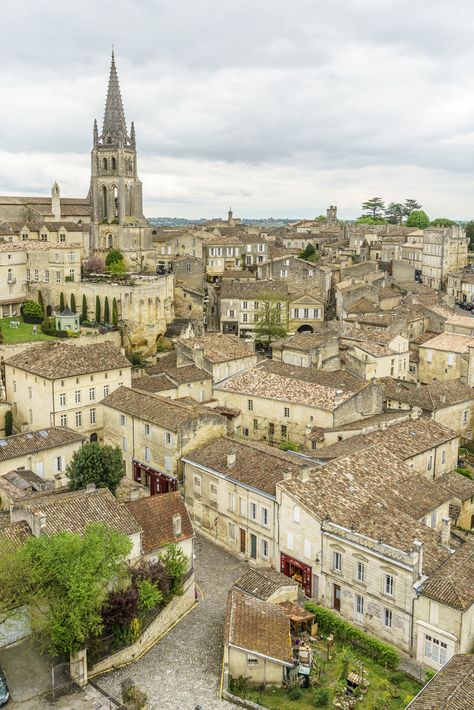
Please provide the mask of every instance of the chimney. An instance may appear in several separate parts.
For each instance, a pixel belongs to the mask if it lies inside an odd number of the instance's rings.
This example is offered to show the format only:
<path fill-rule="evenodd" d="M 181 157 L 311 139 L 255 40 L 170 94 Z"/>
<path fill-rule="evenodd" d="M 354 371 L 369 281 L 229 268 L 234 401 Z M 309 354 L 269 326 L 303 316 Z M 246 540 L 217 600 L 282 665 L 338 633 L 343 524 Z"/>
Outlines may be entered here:
<path fill-rule="evenodd" d="M 304 483 L 308 481 L 310 476 L 310 470 L 308 466 L 304 466 L 299 470 L 299 474 L 298 477 L 300 482 Z"/>
<path fill-rule="evenodd" d="M 443 516 L 442 518 L 441 539 L 441 543 L 444 548 L 450 549 L 451 524 L 451 520 L 449 516 Z"/>
<path fill-rule="evenodd" d="M 232 448 L 227 455 L 227 468 L 231 468 L 235 465 L 236 461 L 236 449 Z"/>
<path fill-rule="evenodd" d="M 416 552 L 418 553 L 418 578 L 421 578 L 423 574 L 424 543 L 421 541 L 415 540 L 413 544 Z"/>
<path fill-rule="evenodd" d="M 173 525 L 173 534 L 175 538 L 177 538 L 181 536 L 182 532 L 182 521 L 181 514 L 178 513 L 173 515 L 172 521 Z"/>
<path fill-rule="evenodd" d="M 417 379 L 416 386 L 418 389 L 421 385 L 420 381 L 418 380 Z"/>
<path fill-rule="evenodd" d="M 288 468 L 283 471 L 283 480 L 291 480 L 292 478 L 292 469 L 290 468 Z"/>
<path fill-rule="evenodd" d="M 130 490 L 130 501 L 132 501 L 140 499 L 140 490 L 141 489 L 134 487 Z"/>
<path fill-rule="evenodd" d="M 86 493 L 90 493 L 95 491 L 96 489 L 96 487 L 94 483 L 88 483 L 85 489 Z"/>

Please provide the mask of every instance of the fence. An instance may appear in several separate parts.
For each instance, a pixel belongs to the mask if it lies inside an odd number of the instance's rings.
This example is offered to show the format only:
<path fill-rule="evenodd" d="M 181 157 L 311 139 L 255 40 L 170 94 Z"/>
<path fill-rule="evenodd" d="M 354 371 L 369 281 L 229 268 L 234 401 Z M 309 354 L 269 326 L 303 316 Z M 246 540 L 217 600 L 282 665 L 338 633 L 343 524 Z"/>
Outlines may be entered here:
<path fill-rule="evenodd" d="M 70 662 L 63 662 L 51 667 L 51 692 L 52 702 L 55 703 L 61 696 L 69 694 L 79 689 L 83 676 L 82 674 L 73 678 L 70 671 Z"/>

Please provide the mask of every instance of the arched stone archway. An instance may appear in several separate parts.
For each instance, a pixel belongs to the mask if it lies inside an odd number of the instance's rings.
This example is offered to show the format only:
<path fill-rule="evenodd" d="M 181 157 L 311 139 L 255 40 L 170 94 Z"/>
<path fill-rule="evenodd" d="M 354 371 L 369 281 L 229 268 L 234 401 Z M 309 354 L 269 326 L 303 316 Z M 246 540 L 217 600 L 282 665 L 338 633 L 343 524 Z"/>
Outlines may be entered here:
<path fill-rule="evenodd" d="M 314 331 L 313 327 L 311 325 L 305 324 L 299 327 L 297 331 L 299 333 L 313 333 Z"/>

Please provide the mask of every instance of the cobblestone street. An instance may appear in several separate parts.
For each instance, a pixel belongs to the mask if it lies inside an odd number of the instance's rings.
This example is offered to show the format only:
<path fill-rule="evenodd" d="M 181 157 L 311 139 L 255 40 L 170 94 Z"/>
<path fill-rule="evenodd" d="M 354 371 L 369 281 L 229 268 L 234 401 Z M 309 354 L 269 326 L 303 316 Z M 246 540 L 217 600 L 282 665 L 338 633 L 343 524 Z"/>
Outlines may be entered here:
<path fill-rule="evenodd" d="M 120 698 L 120 681 L 129 677 L 148 695 L 150 710 L 194 710 L 198 704 L 204 710 L 230 710 L 231 704 L 218 698 L 222 657 L 223 629 L 227 592 L 232 583 L 248 567 L 236 558 L 201 537 L 196 537 L 196 579 L 204 595 L 199 604 L 148 653 L 135 663 L 95 679 L 97 684 L 116 697 Z"/>

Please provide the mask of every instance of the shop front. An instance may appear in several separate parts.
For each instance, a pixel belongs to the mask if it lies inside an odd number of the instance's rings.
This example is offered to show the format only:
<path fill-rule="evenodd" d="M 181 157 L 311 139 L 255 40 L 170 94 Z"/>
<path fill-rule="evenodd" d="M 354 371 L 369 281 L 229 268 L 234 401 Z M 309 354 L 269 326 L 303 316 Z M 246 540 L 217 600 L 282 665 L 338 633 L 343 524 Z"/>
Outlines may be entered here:
<path fill-rule="evenodd" d="M 298 583 L 307 597 L 312 598 L 312 571 L 311 567 L 281 552 L 280 570 L 285 576 L 289 577 Z"/>
<path fill-rule="evenodd" d="M 150 495 L 159 495 L 165 493 L 176 491 L 178 484 L 177 479 L 171 475 L 157 470 L 138 461 L 133 460 L 133 480 L 149 488 L 150 492 Z"/>

